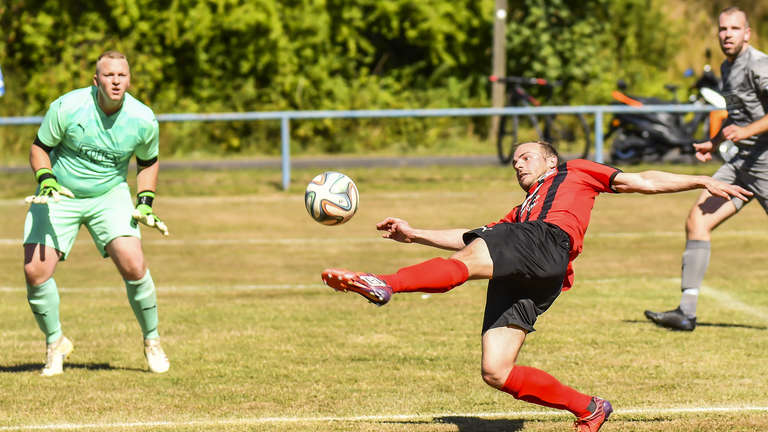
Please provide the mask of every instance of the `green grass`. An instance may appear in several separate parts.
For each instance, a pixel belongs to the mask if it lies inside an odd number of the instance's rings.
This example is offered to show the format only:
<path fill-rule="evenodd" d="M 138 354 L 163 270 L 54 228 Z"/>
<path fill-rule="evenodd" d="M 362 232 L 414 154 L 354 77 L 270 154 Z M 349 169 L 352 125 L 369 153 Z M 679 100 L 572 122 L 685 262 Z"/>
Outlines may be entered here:
<path fill-rule="evenodd" d="M 499 218 L 522 199 L 510 169 L 495 167 L 432 167 L 403 169 L 381 168 L 344 169 L 359 183 L 361 210 L 347 225 L 326 228 L 311 221 L 303 207 L 302 189 L 318 169 L 294 170 L 291 190 L 280 192 L 280 170 L 214 172 L 165 171 L 156 208 L 172 230 L 167 240 L 145 229 L 144 248 L 159 291 L 162 339 L 173 365 L 165 375 L 146 374 L 139 329 L 132 316 L 121 281 L 110 260 L 102 260 L 83 229 L 70 258 L 57 267 L 64 331 L 76 344 L 64 375 L 47 380 L 38 376 L 45 346 L 26 303 L 19 245 L 25 212 L 21 197 L 29 193 L 30 174 L 2 175 L 0 209 L 6 222 L 0 225 L 0 311 L 4 332 L 0 344 L 0 430 L 24 430 L 32 425 L 75 424 L 79 430 L 465 431 L 567 431 L 572 418 L 516 400 L 483 384 L 479 374 L 480 336 L 485 284 L 474 281 L 443 295 L 397 295 L 389 305 L 378 309 L 353 294 L 336 294 L 319 282 L 320 270 L 334 265 L 381 273 L 447 252 L 379 239 L 373 224 L 387 215 L 400 216 L 423 228 L 475 227 Z M 611 399 L 617 410 L 604 431 L 751 431 L 768 429 L 768 411 L 738 411 L 738 407 L 768 407 L 764 360 L 768 355 L 768 294 L 764 287 L 768 255 L 764 211 L 754 203 L 715 233 L 711 263 L 700 302 L 700 326 L 692 333 L 673 333 L 648 324 L 641 313 L 645 308 L 662 309 L 677 304 L 683 220 L 697 193 L 659 196 L 601 196 L 597 201 L 582 256 L 576 262 L 576 286 L 542 316 L 520 355 L 519 363 L 544 369 L 577 389 Z M 712 172 L 708 166 L 665 167 L 688 172 Z M 685 412 L 715 407 L 730 411 Z"/>

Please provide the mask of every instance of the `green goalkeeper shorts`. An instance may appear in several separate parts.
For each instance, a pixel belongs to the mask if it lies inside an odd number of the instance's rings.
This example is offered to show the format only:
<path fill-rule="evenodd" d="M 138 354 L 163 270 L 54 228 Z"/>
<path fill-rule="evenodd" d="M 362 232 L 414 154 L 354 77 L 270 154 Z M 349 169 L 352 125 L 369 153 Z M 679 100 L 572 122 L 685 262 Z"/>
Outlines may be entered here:
<path fill-rule="evenodd" d="M 141 238 L 140 231 L 137 224 L 133 223 L 132 214 L 134 209 L 128 183 L 122 182 L 101 196 L 81 199 L 63 197 L 58 203 L 49 200 L 47 204 L 32 204 L 26 216 L 24 232 L 24 244 L 41 244 L 54 248 L 63 254 L 62 261 L 68 256 L 79 231 L 81 225 L 86 225 L 97 248 L 103 257 L 108 257 L 105 246 L 115 238 L 126 236 Z"/>

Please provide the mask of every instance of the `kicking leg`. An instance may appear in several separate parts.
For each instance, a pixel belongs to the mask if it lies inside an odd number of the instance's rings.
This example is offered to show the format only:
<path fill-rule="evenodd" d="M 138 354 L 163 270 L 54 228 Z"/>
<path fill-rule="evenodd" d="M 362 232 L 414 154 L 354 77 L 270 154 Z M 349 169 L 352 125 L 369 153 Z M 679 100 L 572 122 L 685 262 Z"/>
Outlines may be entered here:
<path fill-rule="evenodd" d="M 382 305 L 388 302 L 392 293 L 401 292 L 417 292 L 438 293 L 445 292 L 471 279 L 489 279 L 493 272 L 493 264 L 485 240 L 476 237 L 469 245 L 453 254 L 451 258 L 434 258 L 415 265 L 402 268 L 393 274 L 383 275 L 376 275 L 339 269 L 326 269 L 321 276 L 326 284 L 339 291 L 353 291 L 362 295 L 377 305 Z"/>

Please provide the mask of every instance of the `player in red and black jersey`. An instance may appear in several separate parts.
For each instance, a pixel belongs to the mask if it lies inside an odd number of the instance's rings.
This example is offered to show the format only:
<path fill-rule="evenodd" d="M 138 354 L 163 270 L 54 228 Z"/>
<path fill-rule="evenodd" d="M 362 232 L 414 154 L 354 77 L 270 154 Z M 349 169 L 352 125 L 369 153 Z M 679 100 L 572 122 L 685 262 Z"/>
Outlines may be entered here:
<path fill-rule="evenodd" d="M 741 187 L 703 176 L 689 176 L 656 171 L 625 173 L 615 168 L 585 160 L 575 160 L 560 164 L 555 149 L 545 142 L 531 142 L 518 145 L 512 158 L 519 185 L 528 192 L 524 201 L 499 221 L 474 229 L 423 230 L 413 228 L 404 220 L 390 217 L 377 224 L 377 229 L 383 231 L 383 237 L 406 243 L 416 243 L 456 251 L 449 259 L 437 258 L 399 269 L 395 274 L 379 275 L 329 268 L 322 273 L 323 281 L 336 290 L 357 292 L 379 306 L 387 303 L 394 292 L 445 292 L 471 279 L 489 279 L 482 335 L 482 376 L 486 383 L 519 399 L 544 406 L 569 410 L 577 417 L 576 426 L 580 431 L 597 431 L 613 409 L 608 401 L 581 393 L 561 383 L 554 377 L 539 369 L 514 364 L 528 332 L 533 332 L 536 318 L 550 307 L 561 291 L 573 286 L 572 261 L 580 254 L 595 198 L 599 193 L 636 192 L 649 194 L 673 192 L 701 188 L 723 198 L 735 197 L 745 200 L 752 194 Z"/>

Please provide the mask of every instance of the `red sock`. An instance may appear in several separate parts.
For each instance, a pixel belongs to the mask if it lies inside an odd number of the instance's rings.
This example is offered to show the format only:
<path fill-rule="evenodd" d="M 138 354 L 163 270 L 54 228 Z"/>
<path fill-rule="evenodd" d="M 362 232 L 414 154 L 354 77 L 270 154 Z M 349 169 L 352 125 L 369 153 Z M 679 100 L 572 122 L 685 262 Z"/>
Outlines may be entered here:
<path fill-rule="evenodd" d="M 590 414 L 588 407 L 591 401 L 591 397 L 561 383 L 557 379 L 545 372 L 535 368 L 515 365 L 501 390 L 506 392 L 518 399 L 548 407 L 568 410 L 578 417 L 583 417 Z"/>
<path fill-rule="evenodd" d="M 411 292 L 415 291 L 431 293 L 440 293 L 445 292 L 465 282 L 468 278 L 468 269 L 462 261 L 455 259 L 434 258 L 419 264 L 402 268 L 394 274 L 380 276 L 392 287 L 394 292 Z"/>

